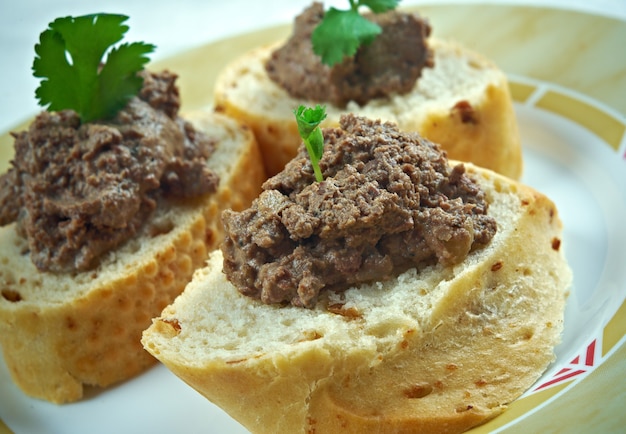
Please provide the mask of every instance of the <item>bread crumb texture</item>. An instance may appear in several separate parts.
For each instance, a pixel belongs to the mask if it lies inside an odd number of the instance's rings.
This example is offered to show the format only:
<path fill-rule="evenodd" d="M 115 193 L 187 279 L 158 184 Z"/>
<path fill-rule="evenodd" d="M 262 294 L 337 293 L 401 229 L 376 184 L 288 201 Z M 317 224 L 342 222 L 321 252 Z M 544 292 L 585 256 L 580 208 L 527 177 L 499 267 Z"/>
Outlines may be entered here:
<path fill-rule="evenodd" d="M 219 139 L 219 145 L 209 165 L 213 165 L 221 180 L 218 193 L 196 200 L 174 203 L 159 209 L 140 235 L 109 255 L 96 270 L 74 274 L 39 273 L 30 261 L 27 247 L 12 225 L 0 228 L 0 341 L 2 351 L 13 380 L 27 395 L 58 403 L 76 401 L 82 397 L 84 385 L 107 386 L 134 376 L 155 362 L 154 358 L 144 350 L 140 342 L 141 333 L 184 288 L 197 268 L 203 266 L 210 251 L 216 248 L 222 237 L 218 217 L 223 207 L 244 208 L 257 196 L 265 176 L 264 169 L 259 165 L 257 144 L 249 130 L 221 115 L 198 113 L 188 116 L 201 129 Z"/>
<path fill-rule="evenodd" d="M 168 306 L 143 335 L 143 346 L 178 376 L 255 433 L 396 432 L 462 432 L 499 414 L 537 379 L 553 359 L 553 347 L 559 342 L 567 287 L 572 275 L 560 249 L 553 249 L 554 238 L 560 238 L 561 224 L 552 201 L 527 187 L 483 169 L 468 165 L 468 171 L 486 190 L 491 212 L 498 222 L 498 234 L 486 248 L 474 251 L 463 263 L 453 267 L 432 266 L 419 271 L 412 269 L 390 280 L 363 285 L 340 294 L 325 292 L 314 309 L 267 305 L 241 295 L 223 276 L 221 251 L 213 252 L 206 267 L 198 271 L 184 293 Z"/>
<path fill-rule="evenodd" d="M 518 180 L 522 173 L 523 161 L 520 135 L 506 76 L 492 61 L 453 42 L 430 37 L 429 42 L 434 52 L 434 68 L 424 68 L 423 73 L 410 93 L 375 99 L 361 106 L 351 101 L 345 109 L 325 103 L 328 116 L 322 127 L 334 127 L 338 125 L 341 114 L 350 112 L 373 119 L 395 122 L 403 131 L 416 131 L 432 141 L 441 145 L 451 159 L 471 162 Z M 251 127 L 259 143 L 268 175 L 275 175 L 294 157 L 301 142 L 293 116 L 293 109 L 299 105 L 314 106 L 316 102 L 292 97 L 269 78 L 264 65 L 274 49 L 280 45 L 277 43 L 256 48 L 236 59 L 222 70 L 216 81 L 214 96 L 216 110 L 241 120 Z"/>

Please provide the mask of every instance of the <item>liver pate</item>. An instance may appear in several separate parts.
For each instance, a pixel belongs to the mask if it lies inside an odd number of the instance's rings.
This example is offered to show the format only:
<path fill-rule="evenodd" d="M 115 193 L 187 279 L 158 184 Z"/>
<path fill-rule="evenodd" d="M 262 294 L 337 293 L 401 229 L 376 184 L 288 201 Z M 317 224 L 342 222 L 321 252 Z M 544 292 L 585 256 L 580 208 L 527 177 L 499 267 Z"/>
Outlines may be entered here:
<path fill-rule="evenodd" d="M 431 30 L 429 23 L 415 14 L 392 11 L 380 14 L 365 14 L 366 18 L 378 24 L 383 30 L 371 44 L 361 46 L 355 55 L 332 67 L 322 64 L 320 59 L 313 51 L 311 36 L 313 31 L 323 18 L 324 12 L 322 3 L 314 3 L 295 19 L 293 34 L 283 46 L 273 52 L 266 65 L 268 76 L 292 96 L 318 102 L 328 102 L 340 107 L 345 107 L 348 102 L 355 101 L 362 106 L 372 99 L 386 97 L 392 94 L 404 94 L 410 91 L 421 74 L 423 67 L 433 67 L 433 55 L 426 42 Z"/>
<path fill-rule="evenodd" d="M 178 116 L 179 97 L 175 82 L 177 76 L 168 72 L 153 74 L 143 71 L 144 87 L 113 120 L 82 124 L 75 111 L 43 112 L 38 115 L 27 131 L 15 133 L 15 155 L 8 172 L 0 177 L 0 224 L 5 225 L 17 220 L 17 232 L 27 238 L 32 261 L 39 270 L 59 272 L 88 270 L 96 266 L 102 254 L 116 247 L 133 236 L 146 221 L 161 199 L 171 197 L 194 197 L 216 191 L 218 178 L 205 164 L 214 148 L 214 142 Z"/>
<path fill-rule="evenodd" d="M 265 182 L 262 193 L 247 210 L 240 212 L 225 211 L 223 215 L 226 238 L 222 246 L 224 257 L 224 271 L 231 282 L 244 294 L 261 300 L 265 303 L 288 303 L 309 308 L 315 306 L 320 291 L 327 289 L 340 290 L 365 282 L 386 279 L 410 267 L 419 267 L 437 262 L 448 265 L 461 262 L 472 249 L 486 245 L 496 233 L 496 221 L 487 214 L 488 204 L 478 185 L 467 176 L 463 165 L 450 167 L 445 155 L 438 146 L 414 133 L 401 133 L 394 124 L 370 120 L 350 114 L 342 116 L 339 128 L 324 128 L 324 153 L 320 165 L 325 181 L 316 183 L 304 145 L 283 171 Z"/>

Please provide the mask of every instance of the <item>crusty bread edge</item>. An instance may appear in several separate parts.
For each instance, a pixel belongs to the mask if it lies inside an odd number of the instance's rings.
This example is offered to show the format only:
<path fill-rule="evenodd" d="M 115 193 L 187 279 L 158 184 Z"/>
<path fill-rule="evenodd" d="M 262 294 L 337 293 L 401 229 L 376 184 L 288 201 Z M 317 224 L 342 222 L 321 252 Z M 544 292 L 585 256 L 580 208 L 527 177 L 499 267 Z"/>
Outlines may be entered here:
<path fill-rule="evenodd" d="M 221 167 L 215 167 L 221 179 L 218 192 L 206 198 L 181 205 L 181 225 L 174 228 L 149 250 L 147 256 L 124 260 L 120 273 L 97 269 L 82 276 L 82 295 L 49 302 L 25 299 L 18 302 L 10 302 L 4 297 L 0 297 L 0 342 L 5 360 L 12 378 L 25 394 L 56 403 L 72 402 L 82 398 L 85 385 L 107 386 L 134 376 L 156 362 L 140 344 L 141 333 L 155 316 L 180 293 L 191 278 L 195 269 L 203 265 L 209 252 L 217 247 L 223 236 L 220 215 L 224 208 L 243 209 L 259 194 L 261 184 L 266 178 L 257 143 L 251 131 L 236 121 L 215 113 L 197 112 L 186 115 L 200 130 L 221 135 L 228 141 L 218 146 L 215 155 L 219 156 Z M 0 243 L 4 245 L 0 273 L 3 295 L 12 290 L 18 292 L 31 281 L 43 286 L 55 281 L 57 277 L 51 279 L 36 270 L 28 258 L 19 251 L 20 242 L 13 225 L 0 228 Z M 16 274 L 15 270 L 24 270 L 24 274 Z M 228 157 L 237 160 L 224 162 Z M 93 282 L 89 282 L 89 275 L 93 275 Z M 110 273 L 102 278 L 97 275 Z"/>
<path fill-rule="evenodd" d="M 554 358 L 553 347 L 559 342 L 563 324 L 563 310 L 571 280 L 571 272 L 564 257 L 560 241 L 562 226 L 555 206 L 547 197 L 528 187 L 484 169 L 465 164 L 472 176 L 489 180 L 496 191 L 517 196 L 522 211 L 516 227 L 509 229 L 521 248 L 514 251 L 499 251 L 473 267 L 465 277 L 474 283 L 472 287 L 456 285 L 454 295 L 457 299 L 449 313 L 453 319 L 464 315 L 471 300 L 478 292 L 490 292 L 498 280 L 499 265 L 516 277 L 499 283 L 536 294 L 539 306 L 528 312 L 536 336 L 527 337 L 523 326 L 516 332 L 522 346 L 527 339 L 537 339 L 538 348 L 504 351 L 494 363 L 501 371 L 467 378 L 467 399 L 473 394 L 497 394 L 500 400 L 491 406 L 475 407 L 451 400 L 452 410 L 445 408 L 439 413 L 424 415 L 410 406 L 385 403 L 385 390 L 404 379 L 397 366 L 410 366 L 416 359 L 416 354 L 432 354 L 425 362 L 452 372 L 464 361 L 458 359 L 454 365 L 443 360 L 458 345 L 473 344 L 467 336 L 461 336 L 462 342 L 452 341 L 438 345 L 438 334 L 454 326 L 454 322 L 434 329 L 430 340 L 416 343 L 408 332 L 396 361 L 387 365 L 383 363 L 359 384 L 359 374 L 352 378 L 351 392 L 343 392 L 345 381 L 371 362 L 368 357 L 355 354 L 341 366 L 337 366 L 337 358 L 315 340 L 290 355 L 262 355 L 250 359 L 221 361 L 210 357 L 191 360 L 182 357 L 174 341 L 182 324 L 177 323 L 177 303 L 168 306 L 144 333 L 142 344 L 174 373 L 253 432 L 258 433 L 336 432 L 359 433 L 364 432 L 399 433 L 461 432 L 495 417 L 506 409 L 507 404 L 522 394 L 542 373 Z M 207 278 L 220 290 L 230 289 L 222 282 L 219 252 L 214 252 L 212 268 L 198 269 L 194 278 L 180 298 L 181 307 L 190 300 L 191 294 L 202 292 Z M 527 277 L 526 265 L 538 252 L 549 267 L 531 277 Z M 510 381 L 498 384 L 492 377 L 510 369 Z M 359 403 L 360 398 L 376 408 L 378 412 L 368 414 Z M 490 341 L 479 349 L 489 354 Z M 484 328 L 484 334 L 500 332 Z M 502 322 L 505 329 L 511 326 L 511 322 Z"/>
<path fill-rule="evenodd" d="M 435 49 L 468 62 L 478 70 L 482 68 L 494 77 L 491 82 L 479 95 L 459 94 L 455 101 L 443 103 L 439 106 L 431 103 L 423 110 L 407 105 L 412 95 L 422 92 L 417 85 L 407 96 L 396 96 L 390 104 L 380 100 L 369 103 L 362 107 L 352 104 L 342 109 L 326 103 L 328 118 L 322 123 L 323 127 L 337 126 L 342 113 L 352 112 L 371 118 L 395 122 L 403 131 L 416 131 L 432 141 L 441 145 L 451 159 L 469 162 L 492 170 L 514 179 L 520 179 L 523 169 L 523 161 L 520 136 L 507 77 L 488 59 L 453 42 L 431 38 L 431 46 Z M 214 89 L 214 109 L 240 120 L 252 128 L 261 148 L 268 176 L 276 174 L 294 157 L 301 140 L 291 112 L 300 105 L 314 106 L 316 102 L 294 98 L 264 75 L 263 65 L 270 54 L 280 43 L 273 44 L 256 48 L 242 55 L 223 69 L 218 76 Z M 255 108 L 238 98 L 239 78 L 244 75 L 250 77 L 258 83 Z M 464 116 L 462 111 L 455 109 L 455 104 L 466 100 L 471 106 L 471 117 Z M 263 105 L 266 100 L 282 100 L 279 108 Z"/>

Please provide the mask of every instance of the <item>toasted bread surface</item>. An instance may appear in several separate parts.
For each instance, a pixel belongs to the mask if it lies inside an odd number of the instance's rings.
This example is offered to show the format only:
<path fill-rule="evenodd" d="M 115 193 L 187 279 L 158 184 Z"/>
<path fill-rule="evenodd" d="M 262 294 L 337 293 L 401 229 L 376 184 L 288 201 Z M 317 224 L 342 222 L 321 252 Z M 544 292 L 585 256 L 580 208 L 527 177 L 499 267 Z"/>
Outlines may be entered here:
<path fill-rule="evenodd" d="M 531 188 L 488 170 L 467 164 L 469 175 L 478 181 L 486 193 L 490 213 L 498 221 L 498 231 L 489 245 L 471 253 L 463 263 L 453 266 L 433 265 L 421 271 L 411 269 L 388 281 L 366 284 L 339 294 L 325 292 L 315 309 L 265 304 L 240 294 L 222 274 L 222 252 L 212 252 L 207 267 L 197 270 L 192 281 L 182 293 L 143 334 L 142 345 L 174 373 L 254 433 L 312 433 L 356 432 L 406 433 L 463 432 L 496 416 L 533 384 L 554 359 L 553 347 L 559 342 L 563 324 L 563 310 L 572 275 L 561 246 L 561 222 L 555 205 L 545 196 Z"/>
<path fill-rule="evenodd" d="M 0 346 L 13 380 L 28 395 L 57 403 L 76 401 L 82 397 L 85 385 L 106 386 L 133 376 L 156 362 L 140 344 L 141 333 L 155 316 L 180 293 L 191 278 L 195 269 L 203 265 L 209 252 L 217 247 L 223 236 L 219 217 L 224 208 L 243 209 L 257 196 L 265 176 L 255 138 L 248 128 L 223 115 L 196 111 L 185 116 L 200 130 L 217 139 L 218 145 L 207 164 L 221 177 L 218 191 L 214 194 L 188 201 L 173 202 L 166 207 L 159 207 L 145 228 L 134 238 L 106 256 L 98 268 L 88 272 L 58 274 L 38 271 L 30 260 L 25 240 L 17 235 L 14 224 L 0 228 Z"/>
<path fill-rule="evenodd" d="M 362 106 L 350 102 L 345 109 L 325 103 L 328 116 L 322 126 L 337 126 L 341 114 L 350 112 L 374 119 L 395 122 L 403 131 L 416 131 L 432 141 L 439 143 L 451 159 L 470 162 L 518 180 L 523 169 L 521 141 L 507 78 L 497 66 L 483 56 L 462 47 L 455 43 L 430 37 L 429 43 L 434 53 L 434 67 L 424 69 L 413 90 L 406 95 L 393 95 L 388 98 L 373 100 Z M 313 106 L 317 102 L 293 98 L 283 89 L 271 80 L 265 71 L 265 63 L 279 43 L 263 46 L 246 53 L 227 66 L 217 78 L 214 90 L 215 109 L 241 120 L 252 128 L 261 148 L 269 177 L 278 173 L 295 154 L 301 142 L 292 111 L 301 105 Z"/>

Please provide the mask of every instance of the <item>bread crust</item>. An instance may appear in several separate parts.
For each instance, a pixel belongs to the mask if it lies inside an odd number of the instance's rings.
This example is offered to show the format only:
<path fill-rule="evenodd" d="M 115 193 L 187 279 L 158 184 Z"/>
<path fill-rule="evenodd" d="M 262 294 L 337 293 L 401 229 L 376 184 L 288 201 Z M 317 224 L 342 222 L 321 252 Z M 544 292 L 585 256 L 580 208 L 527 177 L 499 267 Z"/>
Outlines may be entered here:
<path fill-rule="evenodd" d="M 57 403 L 76 401 L 82 397 L 85 385 L 106 386 L 130 378 L 156 362 L 144 349 L 140 342 L 141 333 L 155 316 L 180 293 L 191 278 L 195 269 L 203 265 L 209 252 L 217 247 L 223 236 L 220 215 L 224 208 L 243 209 L 259 194 L 261 184 L 266 177 L 255 138 L 248 128 L 220 114 L 197 112 L 185 116 L 199 129 L 218 139 L 218 145 L 208 164 L 221 177 L 217 193 L 198 199 L 177 203 L 152 217 L 152 230 L 156 235 L 144 232 L 109 255 L 96 270 L 72 275 L 39 272 L 30 261 L 25 242 L 16 233 L 14 224 L 0 228 L 0 345 L 11 376 L 25 394 Z"/>
<path fill-rule="evenodd" d="M 562 329 L 564 305 L 572 275 L 561 249 L 561 223 L 554 203 L 535 190 L 489 171 L 467 164 L 468 171 L 486 190 L 491 212 L 498 221 L 498 233 L 487 247 L 473 252 L 463 263 L 452 267 L 433 266 L 418 273 L 412 269 L 389 281 L 350 289 L 341 296 L 330 295 L 313 310 L 265 305 L 239 294 L 221 273 L 221 251 L 212 253 L 208 266 L 199 270 L 184 291 L 143 334 L 142 345 L 178 376 L 254 433 L 332 433 L 336 432 L 425 433 L 461 433 L 496 416 L 533 384 L 554 358 L 553 348 L 559 341 Z"/>
<path fill-rule="evenodd" d="M 451 159 L 471 162 L 517 180 L 522 176 L 523 164 L 520 136 L 507 79 L 504 73 L 485 57 L 451 42 L 430 37 L 429 43 L 433 50 L 435 66 L 424 70 L 414 89 L 408 95 L 395 95 L 387 99 L 377 99 L 363 106 L 351 102 L 344 110 L 326 103 L 328 116 L 322 126 L 337 126 L 341 114 L 350 112 L 371 118 L 394 122 L 404 131 L 416 131 L 432 141 L 441 145 Z M 294 155 L 301 141 L 292 113 L 300 104 L 312 106 L 317 102 L 291 97 L 268 77 L 263 66 L 279 42 L 268 46 L 263 46 L 246 53 L 228 65 L 220 73 L 216 81 L 214 92 L 215 109 L 247 124 L 252 128 L 261 148 L 268 176 L 276 175 Z"/>

